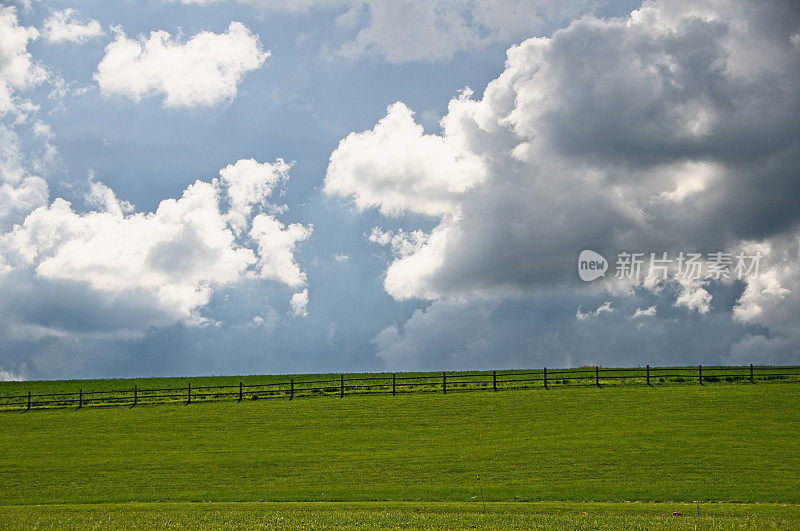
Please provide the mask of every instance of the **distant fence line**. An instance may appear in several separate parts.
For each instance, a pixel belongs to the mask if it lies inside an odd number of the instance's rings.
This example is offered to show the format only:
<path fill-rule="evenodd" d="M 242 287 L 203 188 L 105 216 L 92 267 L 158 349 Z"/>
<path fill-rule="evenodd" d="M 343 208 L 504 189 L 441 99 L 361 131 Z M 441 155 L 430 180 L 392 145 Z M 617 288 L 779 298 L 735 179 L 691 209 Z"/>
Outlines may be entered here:
<path fill-rule="evenodd" d="M 292 377 L 288 381 L 267 383 L 193 387 L 189 381 L 186 387 L 142 389 L 135 385 L 132 389 L 52 393 L 0 396 L 0 408 L 11 410 L 42 408 L 84 407 L 90 405 L 124 405 L 135 406 L 141 403 L 193 402 L 231 398 L 238 400 L 281 397 L 292 399 L 296 396 L 322 395 L 343 397 L 347 394 L 385 393 L 394 395 L 411 391 L 435 391 L 500 390 L 537 387 L 548 389 L 553 386 L 563 386 L 573 383 L 598 386 L 626 383 L 681 383 L 692 382 L 701 384 L 720 381 L 753 383 L 768 380 L 793 380 L 789 377 L 800 377 L 800 366 L 750 366 L 677 367 L 607 368 L 597 366 L 567 369 L 552 369 L 509 371 L 444 372 L 424 375 L 399 375 L 369 376 L 312 380 L 296 380 Z"/>

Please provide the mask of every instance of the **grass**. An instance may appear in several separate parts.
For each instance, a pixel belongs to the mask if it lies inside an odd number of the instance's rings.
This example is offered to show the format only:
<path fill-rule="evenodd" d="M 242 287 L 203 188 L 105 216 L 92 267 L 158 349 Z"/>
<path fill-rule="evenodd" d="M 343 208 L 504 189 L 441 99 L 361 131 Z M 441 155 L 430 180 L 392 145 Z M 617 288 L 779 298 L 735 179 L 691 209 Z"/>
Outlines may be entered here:
<path fill-rule="evenodd" d="M 128 407 L 18 411 L 0 413 L 0 520 L 9 527 L 119 527 L 129 521 L 132 527 L 208 527 L 274 525 L 280 516 L 291 526 L 398 527 L 502 527 L 651 528 L 699 525 L 705 528 L 790 528 L 799 526 L 800 480 L 800 383 L 724 384 L 711 385 L 563 387 L 506 392 L 382 395 L 349 395 L 341 399 L 252 400 Z M 480 506 L 481 489 L 489 512 L 500 520 L 490 523 Z M 703 503 L 700 520 L 693 512 L 695 499 Z M 675 509 L 687 516 L 664 518 Z"/>
<path fill-rule="evenodd" d="M 468 501 L 478 494 L 477 473 L 487 501 L 548 500 L 595 501 L 659 501 L 800 502 L 800 417 L 796 414 L 800 391 L 799 384 L 592 388 L 482 393 L 352 396 L 343 398 L 229 402 L 184 405 L 48 410 L 3 413 L 0 431 L 0 504 L 153 501 Z"/>
<path fill-rule="evenodd" d="M 67 505 L 28 507 L 0 507 L 0 519 L 5 529 L 62 528 L 146 529 L 161 528 L 194 529 L 267 528 L 362 529 L 373 528 L 444 529 L 497 528 L 600 530 L 653 529 L 704 529 L 719 530 L 742 529 L 788 529 L 800 527 L 800 513 L 796 506 L 774 505 L 708 504 L 699 506 L 692 504 L 554 503 L 550 502 L 518 503 L 489 503 L 485 512 L 477 504 L 408 502 L 360 502 L 260 503 L 247 502 L 243 503 L 196 503 Z M 672 513 L 678 511 L 684 516 L 673 517 Z"/>

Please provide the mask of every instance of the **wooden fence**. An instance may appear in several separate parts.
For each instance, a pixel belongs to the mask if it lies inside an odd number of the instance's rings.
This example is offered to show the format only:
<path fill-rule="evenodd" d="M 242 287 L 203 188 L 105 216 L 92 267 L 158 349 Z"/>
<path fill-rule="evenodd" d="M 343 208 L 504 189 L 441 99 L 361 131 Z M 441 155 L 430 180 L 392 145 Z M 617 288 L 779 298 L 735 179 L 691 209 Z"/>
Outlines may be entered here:
<path fill-rule="evenodd" d="M 134 406 L 147 403 L 180 402 L 188 403 L 211 400 L 228 399 L 237 400 L 280 397 L 292 399 L 298 396 L 330 395 L 342 397 L 346 394 L 365 393 L 403 393 L 421 391 L 446 393 L 450 391 L 487 390 L 497 391 L 509 389 L 540 387 L 547 390 L 553 386 L 643 384 L 691 383 L 702 384 L 722 381 L 750 383 L 773 380 L 800 381 L 800 366 L 750 366 L 677 367 L 610 368 L 595 367 L 508 371 L 447 372 L 419 374 L 390 374 L 348 377 L 344 375 L 331 379 L 304 380 L 291 378 L 281 382 L 212 386 L 192 386 L 190 381 L 186 387 L 170 388 L 140 388 L 94 391 L 80 389 L 76 392 L 32 394 L 0 396 L 0 409 L 11 410 L 41 408 L 125 405 Z"/>

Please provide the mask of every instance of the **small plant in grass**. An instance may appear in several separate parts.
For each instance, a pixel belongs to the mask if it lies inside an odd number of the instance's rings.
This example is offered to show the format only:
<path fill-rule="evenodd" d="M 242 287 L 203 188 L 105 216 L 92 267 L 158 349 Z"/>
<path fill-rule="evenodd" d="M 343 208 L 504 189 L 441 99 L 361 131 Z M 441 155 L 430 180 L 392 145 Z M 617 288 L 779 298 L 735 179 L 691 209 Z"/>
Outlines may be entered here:
<path fill-rule="evenodd" d="M 483 506 L 483 513 L 485 514 L 486 511 L 485 500 L 483 493 L 482 486 L 480 483 L 480 475 L 479 473 L 476 477 L 480 491 L 482 504 Z"/>
<path fill-rule="evenodd" d="M 568 379 L 563 379 L 562 378 L 561 383 L 565 385 L 570 383 Z"/>

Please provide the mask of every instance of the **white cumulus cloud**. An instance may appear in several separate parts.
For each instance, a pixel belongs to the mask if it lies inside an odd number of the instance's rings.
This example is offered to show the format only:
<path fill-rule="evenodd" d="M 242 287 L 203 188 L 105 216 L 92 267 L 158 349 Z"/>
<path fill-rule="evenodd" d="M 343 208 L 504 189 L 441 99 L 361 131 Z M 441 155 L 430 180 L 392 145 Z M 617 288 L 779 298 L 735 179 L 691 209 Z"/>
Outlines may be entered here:
<path fill-rule="evenodd" d="M 242 159 L 220 170 L 219 174 L 227 189 L 227 196 L 230 203 L 229 216 L 234 227 L 240 232 L 244 229 L 254 207 L 260 205 L 265 205 L 274 188 L 281 182 L 287 179 L 291 165 L 280 158 L 274 163 L 259 163 L 253 159 Z"/>
<path fill-rule="evenodd" d="M 735 319 L 743 323 L 760 325 L 769 330 L 767 334 L 753 334 L 733 347 L 731 362 L 742 363 L 749 359 L 764 359 L 771 363 L 800 363 L 800 331 L 797 326 L 797 316 L 800 311 L 800 231 L 795 231 L 760 242 L 750 242 L 747 251 L 754 254 L 760 252 L 767 257 L 760 266 L 760 270 L 758 276 L 749 280 L 733 311 Z"/>
<path fill-rule="evenodd" d="M 304 289 L 303 291 L 295 293 L 290 300 L 290 312 L 293 317 L 308 317 L 308 312 L 307 307 L 309 299 L 308 289 Z"/>
<path fill-rule="evenodd" d="M 13 371 L 4 369 L 0 366 L 0 382 L 20 381 L 24 381 L 24 378 L 15 372 Z"/>
<path fill-rule="evenodd" d="M 614 309 L 611 301 L 605 301 L 593 311 L 583 312 L 580 306 L 576 312 L 576 319 L 580 320 L 580 321 L 588 319 L 592 317 L 597 317 L 605 313 L 614 313 Z"/>
<path fill-rule="evenodd" d="M 313 227 L 295 223 L 286 226 L 270 214 L 259 214 L 252 220 L 252 228 L 249 235 L 256 244 L 258 250 L 257 271 L 260 278 L 276 280 L 292 287 L 298 287 L 306 284 L 306 276 L 297 263 L 294 256 L 295 246 L 300 242 L 306 240 L 311 234 Z"/>
<path fill-rule="evenodd" d="M 142 97 L 164 95 L 164 106 L 171 107 L 212 106 L 222 101 L 234 99 L 237 89 L 245 74 L 261 67 L 270 55 L 270 51 L 264 51 L 258 38 L 241 22 L 231 22 L 225 33 L 217 34 L 207 31 L 196 34 L 185 42 L 181 42 L 165 31 L 154 31 L 147 37 L 128 38 L 122 30 L 117 31 L 116 39 L 107 46 L 94 77 L 104 95 L 123 95 L 138 102 Z"/>
<path fill-rule="evenodd" d="M 424 134 L 422 126 L 415 123 L 412 111 L 401 102 L 388 106 L 386 115 L 371 131 L 352 133 L 342 140 L 331 156 L 324 186 L 325 193 L 352 197 L 359 209 L 378 207 L 385 215 L 397 215 L 410 211 L 433 215 L 452 214 L 462 193 L 482 181 L 486 172 L 482 159 L 460 147 L 457 139 Z"/>
<path fill-rule="evenodd" d="M 15 92 L 39 84 L 47 78 L 47 74 L 44 68 L 33 62 L 31 54 L 27 49 L 28 42 L 38 39 L 39 33 L 34 27 L 26 27 L 19 24 L 15 8 L 2 6 L 0 10 L 0 116 L 14 109 L 13 97 Z"/>
<path fill-rule="evenodd" d="M 138 333 L 148 326 L 162 326 L 177 322 L 200 324 L 208 321 L 200 314 L 214 290 L 249 277 L 275 280 L 293 287 L 303 287 L 306 278 L 293 256 L 294 246 L 309 235 L 311 229 L 295 223 L 287 226 L 270 214 L 247 212 L 253 216 L 249 238 L 239 237 L 237 231 L 239 216 L 230 216 L 237 204 L 234 200 L 228 208 L 221 208 L 227 198 L 235 197 L 252 183 L 249 175 L 226 171 L 225 177 L 209 182 L 197 181 L 186 188 L 180 198 L 163 200 L 154 212 L 136 212 L 130 204 L 117 199 L 112 190 L 97 181 L 92 185 L 86 201 L 96 209 L 83 213 L 75 211 L 69 202 L 57 197 L 51 204 L 38 207 L 10 230 L 0 235 L 0 269 L 6 277 L 3 281 L 27 274 L 33 275 L 32 285 L 40 284 L 46 288 L 68 289 L 72 286 L 81 286 L 86 299 L 95 307 L 113 307 L 118 300 L 122 313 L 127 310 L 137 316 L 128 324 L 98 324 L 95 328 L 110 326 L 105 332 Z M 51 333 L 70 333 L 70 328 L 51 327 Z M 263 206 L 267 197 L 251 196 L 251 200 Z M 281 160 L 275 163 L 276 169 L 287 169 Z M 92 324 L 82 323 L 82 327 L 92 330 Z M 44 330 L 49 327 L 41 323 L 34 323 Z M 260 191 L 268 195 L 269 188 Z"/>
<path fill-rule="evenodd" d="M 652 317 L 656 315 L 657 309 L 655 305 L 654 305 L 645 309 L 641 308 L 637 308 L 633 314 L 628 318 L 633 319 L 637 319 L 645 317 Z"/>
<path fill-rule="evenodd" d="M 19 138 L 16 132 L 0 125 L 0 230 L 8 229 L 12 225 L 20 221 L 36 207 L 46 204 L 49 192 L 47 182 L 42 178 L 27 172 L 23 166 L 23 159 L 19 146 Z"/>
<path fill-rule="evenodd" d="M 690 311 L 695 311 L 701 314 L 707 313 L 711 308 L 712 295 L 705 289 L 703 281 L 695 279 L 686 279 L 680 278 L 679 283 L 681 290 L 674 304 L 677 307 L 683 307 Z"/>
<path fill-rule="evenodd" d="M 48 41 L 53 43 L 68 42 L 74 42 L 81 43 L 95 37 L 103 35 L 104 32 L 100 24 L 97 20 L 91 19 L 85 22 L 80 19 L 78 10 L 68 8 L 60 11 L 54 11 L 51 16 L 44 23 L 44 34 Z"/>

